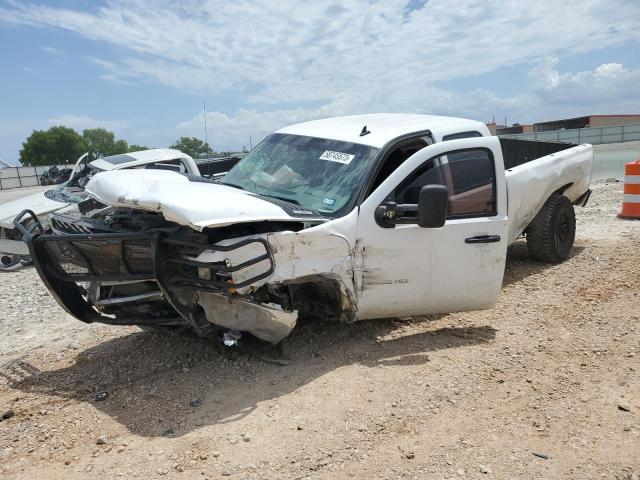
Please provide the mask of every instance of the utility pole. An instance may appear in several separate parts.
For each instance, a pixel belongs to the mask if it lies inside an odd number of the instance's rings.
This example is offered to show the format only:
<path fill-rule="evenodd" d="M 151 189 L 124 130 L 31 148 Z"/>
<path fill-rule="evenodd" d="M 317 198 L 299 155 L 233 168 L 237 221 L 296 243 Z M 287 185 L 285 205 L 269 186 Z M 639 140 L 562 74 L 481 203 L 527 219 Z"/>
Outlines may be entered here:
<path fill-rule="evenodd" d="M 206 103 L 204 99 L 203 100 L 203 117 L 204 123 L 205 139 L 205 143 L 209 144 L 208 143 L 208 136 L 207 127 L 206 108 Z"/>

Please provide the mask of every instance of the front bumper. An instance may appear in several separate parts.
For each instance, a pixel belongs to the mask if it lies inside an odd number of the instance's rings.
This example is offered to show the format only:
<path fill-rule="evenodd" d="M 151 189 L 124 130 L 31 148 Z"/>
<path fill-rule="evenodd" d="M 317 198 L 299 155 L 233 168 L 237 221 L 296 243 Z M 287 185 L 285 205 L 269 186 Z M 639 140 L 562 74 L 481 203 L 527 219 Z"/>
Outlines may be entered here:
<path fill-rule="evenodd" d="M 272 275 L 274 268 L 273 257 L 268 242 L 261 238 L 248 238 L 225 246 L 187 241 L 171 237 L 165 233 L 125 233 L 49 234 L 44 232 L 33 212 L 24 211 L 13 222 L 22 234 L 37 271 L 46 286 L 57 301 L 67 312 L 83 322 L 90 323 L 95 322 L 120 325 L 147 325 L 173 322 L 168 318 L 147 317 L 132 314 L 106 315 L 92 303 L 88 285 L 95 283 L 107 283 L 156 282 L 163 297 L 187 324 L 195 328 L 209 323 L 198 308 L 197 297 L 205 293 L 216 294 L 232 298 L 237 289 L 247 287 Z M 262 244 L 265 253 L 235 265 L 220 262 L 210 263 L 193 260 L 203 251 L 229 252 L 251 244 Z M 233 273 L 261 263 L 266 265 L 265 271 L 237 283 L 230 282 Z"/>

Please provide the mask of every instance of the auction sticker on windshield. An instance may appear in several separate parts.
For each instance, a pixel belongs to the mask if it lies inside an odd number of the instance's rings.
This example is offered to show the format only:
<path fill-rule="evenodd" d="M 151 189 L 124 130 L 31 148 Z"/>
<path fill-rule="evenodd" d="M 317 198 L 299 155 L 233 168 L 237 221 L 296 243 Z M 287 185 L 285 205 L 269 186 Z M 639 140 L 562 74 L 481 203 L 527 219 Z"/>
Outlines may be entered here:
<path fill-rule="evenodd" d="M 353 159 L 354 159 L 355 155 L 332 151 L 325 151 L 318 159 L 330 161 L 349 165 Z"/>

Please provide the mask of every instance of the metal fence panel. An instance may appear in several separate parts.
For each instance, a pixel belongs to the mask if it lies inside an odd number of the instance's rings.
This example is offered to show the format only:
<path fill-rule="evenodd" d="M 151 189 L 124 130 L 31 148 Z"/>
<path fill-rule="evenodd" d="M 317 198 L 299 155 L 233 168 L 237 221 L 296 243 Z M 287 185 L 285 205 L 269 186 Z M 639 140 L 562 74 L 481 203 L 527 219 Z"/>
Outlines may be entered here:
<path fill-rule="evenodd" d="M 557 141 L 580 144 L 582 143 L 599 144 L 621 143 L 640 140 L 640 123 L 615 126 L 593 127 L 586 128 L 539 132 L 523 134 L 514 134 L 500 135 L 501 137 L 510 138 L 535 140 L 550 141 Z"/>
<path fill-rule="evenodd" d="M 35 186 L 40 185 L 40 176 L 45 172 L 49 170 L 52 166 L 39 166 L 35 167 L 31 166 L 25 166 L 21 167 L 7 167 L 0 170 L 0 190 L 31 186 Z M 68 165 L 57 165 L 58 169 L 69 168 L 71 167 Z"/>
<path fill-rule="evenodd" d="M 16 177 L 12 177 L 14 178 L 4 178 L 0 179 L 0 188 L 2 189 L 6 189 L 17 188 L 21 186 L 20 181 L 21 180 Z"/>
<path fill-rule="evenodd" d="M 34 186 L 38 186 L 40 184 L 39 179 L 37 176 L 26 176 L 20 178 L 20 182 L 22 187 Z"/>
<path fill-rule="evenodd" d="M 0 170 L 0 178 L 10 178 L 17 177 L 17 173 L 18 169 L 15 167 L 7 167 Z"/>

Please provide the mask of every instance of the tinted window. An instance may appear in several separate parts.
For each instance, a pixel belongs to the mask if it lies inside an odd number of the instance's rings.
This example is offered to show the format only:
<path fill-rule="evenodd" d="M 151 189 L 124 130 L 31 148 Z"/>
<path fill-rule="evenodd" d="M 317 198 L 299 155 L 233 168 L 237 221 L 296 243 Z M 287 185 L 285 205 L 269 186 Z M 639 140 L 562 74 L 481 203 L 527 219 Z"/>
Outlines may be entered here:
<path fill-rule="evenodd" d="M 462 132 L 443 136 L 443 141 L 446 141 L 467 138 L 480 137 L 483 135 L 479 132 L 475 131 L 469 131 L 465 132 Z"/>
<path fill-rule="evenodd" d="M 449 192 L 449 211 L 448 218 L 460 218 L 478 216 L 490 216 L 496 214 L 495 175 L 493 159 L 489 151 L 482 149 L 477 149 L 449 153 L 426 162 L 397 187 L 392 196 L 397 203 L 417 203 L 420 190 L 423 186 L 431 184 L 438 184 L 447 185 Z"/>
<path fill-rule="evenodd" d="M 121 155 L 117 155 L 105 157 L 100 158 L 100 160 L 103 160 L 110 163 L 114 165 L 118 165 L 123 163 L 132 162 L 136 160 L 135 158 L 125 154 L 119 154 Z"/>
<path fill-rule="evenodd" d="M 149 169 L 169 170 L 182 173 L 186 173 L 187 169 L 183 161 L 177 159 L 175 160 L 171 160 L 151 163 L 140 167 L 142 168 Z"/>
<path fill-rule="evenodd" d="M 397 146 L 390 152 L 386 156 L 369 190 L 369 194 L 377 189 L 379 185 L 405 161 L 415 153 L 428 145 L 426 138 L 416 138 L 403 142 Z"/>

